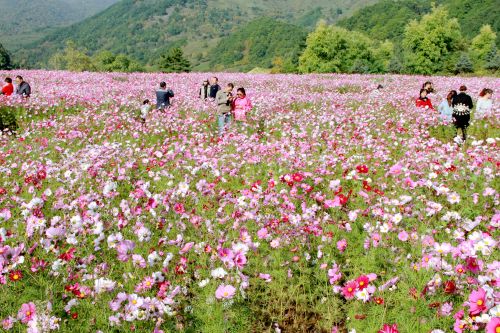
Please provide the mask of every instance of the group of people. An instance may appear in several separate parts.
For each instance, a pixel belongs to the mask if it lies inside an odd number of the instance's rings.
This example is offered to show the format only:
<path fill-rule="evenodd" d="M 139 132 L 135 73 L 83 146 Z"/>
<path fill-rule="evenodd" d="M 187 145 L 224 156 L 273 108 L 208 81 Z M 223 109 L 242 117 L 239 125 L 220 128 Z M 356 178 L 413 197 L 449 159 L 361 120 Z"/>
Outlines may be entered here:
<path fill-rule="evenodd" d="M 462 135 L 461 141 L 465 142 L 467 135 L 467 129 L 470 124 L 470 118 L 471 112 L 474 106 L 472 99 L 467 93 L 467 87 L 463 85 L 459 87 L 459 91 L 453 90 L 449 91 L 445 99 L 439 104 L 438 109 L 441 116 L 446 119 L 453 122 L 458 136 L 458 131 L 460 128 Z M 492 98 L 493 91 L 488 88 L 484 88 L 480 93 L 477 103 L 475 113 L 475 118 L 481 118 L 489 114 L 493 107 Z M 420 91 L 420 94 L 415 103 L 416 107 L 434 110 L 431 99 L 427 96 L 434 92 L 433 82 L 427 81 L 423 85 Z"/>
<path fill-rule="evenodd" d="M 215 101 L 217 112 L 217 123 L 219 135 L 222 136 L 233 119 L 239 122 L 246 122 L 246 115 L 253 107 L 251 102 L 246 93 L 245 89 L 241 87 L 236 90 L 236 94 L 233 93 L 234 89 L 234 83 L 228 83 L 223 90 L 219 85 L 217 77 L 213 77 L 209 80 L 205 80 L 198 92 L 199 98 L 208 101 Z M 172 89 L 167 88 L 166 82 L 161 82 L 156 92 L 156 109 L 162 111 L 171 106 L 171 98 L 175 97 Z M 145 99 L 141 107 L 140 114 L 141 123 L 146 124 L 146 119 L 151 109 L 151 103 L 149 99 Z"/>
<path fill-rule="evenodd" d="M 4 83 L 0 91 L 0 95 L 10 96 L 14 95 L 21 96 L 26 98 L 30 97 L 31 93 L 31 86 L 25 81 L 24 81 L 23 77 L 18 75 L 15 80 L 16 85 L 14 88 L 13 80 L 9 77 L 5 78 Z"/>
<path fill-rule="evenodd" d="M 249 98 L 247 97 L 245 89 L 241 87 L 236 90 L 236 95 L 233 94 L 234 84 L 228 83 L 224 89 L 220 87 L 217 77 L 213 77 L 209 80 L 205 80 L 202 85 L 199 91 L 199 97 L 204 100 L 214 99 L 217 106 L 217 120 L 219 135 L 223 135 L 225 130 L 231 122 L 233 116 L 235 121 L 244 122 L 246 121 L 246 115 L 253 107 Z"/>

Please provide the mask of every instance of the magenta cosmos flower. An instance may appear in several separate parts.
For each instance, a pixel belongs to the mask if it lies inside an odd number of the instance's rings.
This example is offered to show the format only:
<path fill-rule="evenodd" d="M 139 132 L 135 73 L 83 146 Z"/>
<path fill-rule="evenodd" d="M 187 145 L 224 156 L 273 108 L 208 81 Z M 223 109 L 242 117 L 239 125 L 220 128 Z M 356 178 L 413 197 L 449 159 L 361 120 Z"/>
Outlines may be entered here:
<path fill-rule="evenodd" d="M 377 332 L 380 333 L 399 333 L 398 329 L 396 324 L 390 325 L 385 323 L 382 329 Z"/>
<path fill-rule="evenodd" d="M 469 311 L 471 315 L 477 315 L 487 310 L 486 303 L 486 293 L 484 289 L 480 288 L 476 291 L 472 291 L 469 297 Z"/>
<path fill-rule="evenodd" d="M 219 299 L 232 299 L 235 294 L 236 290 L 233 286 L 229 285 L 226 285 L 222 284 L 217 289 L 215 293 L 216 298 Z"/>
<path fill-rule="evenodd" d="M 486 327 L 486 333 L 500 333 L 500 318 L 498 317 L 494 317 L 496 318 L 492 318 Z"/>
<path fill-rule="evenodd" d="M 18 318 L 21 322 L 25 324 L 32 320 L 33 318 L 36 314 L 36 308 L 34 303 L 31 302 L 29 303 L 22 304 L 21 308 L 18 313 Z"/>

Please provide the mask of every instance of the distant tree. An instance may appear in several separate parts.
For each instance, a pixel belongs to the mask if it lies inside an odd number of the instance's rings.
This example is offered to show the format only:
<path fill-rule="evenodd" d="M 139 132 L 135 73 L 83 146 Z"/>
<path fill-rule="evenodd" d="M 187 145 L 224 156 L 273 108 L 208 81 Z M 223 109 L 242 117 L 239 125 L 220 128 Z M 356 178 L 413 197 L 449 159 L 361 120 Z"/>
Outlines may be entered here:
<path fill-rule="evenodd" d="M 403 40 L 402 42 L 405 66 L 411 73 L 430 74 L 441 72 L 445 67 L 446 62 L 458 51 L 463 48 L 462 36 L 459 23 L 456 19 L 449 19 L 447 10 L 442 7 L 434 7 L 431 13 L 424 15 L 420 21 L 413 20 L 406 26 Z"/>
<path fill-rule="evenodd" d="M 500 68 L 500 55 L 496 47 L 496 45 L 494 45 L 490 52 L 486 55 L 484 69 L 495 72 L 499 70 Z"/>
<path fill-rule="evenodd" d="M 72 41 L 68 41 L 65 48 L 62 53 L 57 53 L 53 55 L 48 64 L 54 69 L 68 70 L 77 72 L 88 71 L 93 71 L 96 69 L 93 63 L 91 58 L 83 51 L 77 49 L 75 43 Z"/>
<path fill-rule="evenodd" d="M 484 25 L 480 30 L 479 34 L 473 38 L 470 47 L 470 52 L 472 60 L 476 65 L 477 68 L 481 68 L 484 67 L 486 57 L 493 48 L 496 47 L 496 33 L 492 29 L 490 25 Z"/>
<path fill-rule="evenodd" d="M 299 67 L 299 72 L 308 73 L 316 72 L 320 73 L 339 72 L 374 72 L 379 71 L 379 63 L 372 49 L 373 45 L 370 39 L 361 33 L 348 31 L 348 30 L 334 26 L 328 26 L 325 22 L 320 22 L 315 31 L 309 34 L 306 43 L 306 48 L 300 58 Z"/>
<path fill-rule="evenodd" d="M 10 55 L 6 49 L 5 49 L 1 43 L 0 44 L 0 69 L 11 69 L 12 67 L 12 65 Z"/>
<path fill-rule="evenodd" d="M 174 72 L 178 73 L 185 72 L 191 72 L 191 65 L 189 61 L 184 56 L 183 51 L 179 48 L 172 48 L 166 55 L 162 55 L 160 59 L 159 64 L 160 69 L 164 72 Z"/>
<path fill-rule="evenodd" d="M 465 73 L 472 73 L 474 70 L 473 64 L 469 57 L 466 53 L 462 53 L 455 66 L 454 70 L 456 74 Z"/>

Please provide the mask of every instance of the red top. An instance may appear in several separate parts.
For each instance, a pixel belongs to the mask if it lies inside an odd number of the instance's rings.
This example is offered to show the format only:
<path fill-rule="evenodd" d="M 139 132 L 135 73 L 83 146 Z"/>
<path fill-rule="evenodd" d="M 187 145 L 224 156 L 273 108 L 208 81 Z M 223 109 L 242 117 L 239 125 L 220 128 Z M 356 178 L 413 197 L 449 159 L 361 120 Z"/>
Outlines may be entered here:
<path fill-rule="evenodd" d="M 433 106 L 432 105 L 431 100 L 428 98 L 425 99 L 419 98 L 416 101 L 416 107 L 429 109 L 434 110 Z"/>
<path fill-rule="evenodd" d="M 12 83 L 8 83 L 2 87 L 2 93 L 8 96 L 12 95 L 14 91 L 14 87 Z"/>

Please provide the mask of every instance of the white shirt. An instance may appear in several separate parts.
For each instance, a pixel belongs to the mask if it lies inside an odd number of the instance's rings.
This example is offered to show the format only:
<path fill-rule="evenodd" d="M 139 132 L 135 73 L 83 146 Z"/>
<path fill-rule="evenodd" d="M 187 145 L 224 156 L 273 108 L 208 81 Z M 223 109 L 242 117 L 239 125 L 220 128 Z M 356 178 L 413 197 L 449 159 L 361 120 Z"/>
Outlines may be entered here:
<path fill-rule="evenodd" d="M 479 97 L 477 101 L 475 114 L 476 118 L 481 118 L 487 115 L 491 112 L 493 104 L 492 99 L 488 99 L 483 97 Z"/>
<path fill-rule="evenodd" d="M 146 119 L 147 116 L 150 110 L 150 105 L 146 104 L 141 107 L 141 118 Z"/>

